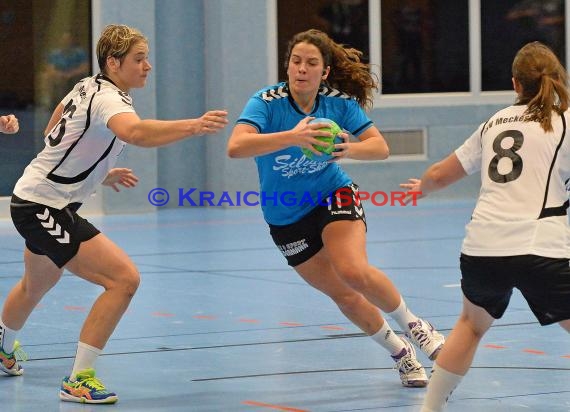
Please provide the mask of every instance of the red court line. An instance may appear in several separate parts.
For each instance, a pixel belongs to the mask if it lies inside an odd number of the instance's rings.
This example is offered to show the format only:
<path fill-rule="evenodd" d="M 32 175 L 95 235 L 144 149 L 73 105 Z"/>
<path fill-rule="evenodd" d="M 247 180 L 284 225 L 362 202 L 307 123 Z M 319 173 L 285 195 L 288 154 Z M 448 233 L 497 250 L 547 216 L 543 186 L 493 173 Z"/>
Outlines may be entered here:
<path fill-rule="evenodd" d="M 277 405 L 259 402 L 255 401 L 247 400 L 242 402 L 242 404 L 250 406 L 255 406 L 278 410 L 282 411 L 293 412 L 309 412 L 308 410 L 293 408 Z"/>
<path fill-rule="evenodd" d="M 523 352 L 531 354 L 539 355 L 543 355 L 546 353 L 543 351 L 531 349 L 524 349 Z"/>
<path fill-rule="evenodd" d="M 152 316 L 157 317 L 172 317 L 176 315 L 169 313 L 158 312 L 154 312 L 153 311 Z"/>
<path fill-rule="evenodd" d="M 504 346 L 491 344 L 488 344 L 484 345 L 484 347 L 494 349 L 503 349 L 507 348 Z"/>
<path fill-rule="evenodd" d="M 237 320 L 240 322 L 247 323 L 259 323 L 259 320 L 253 319 L 241 318 Z"/>
<path fill-rule="evenodd" d="M 326 326 L 321 326 L 321 329 L 330 330 L 344 330 L 344 328 L 339 326 L 329 325 L 324 325 Z"/>
<path fill-rule="evenodd" d="M 561 357 L 570 359 L 570 355 L 564 355 Z"/>
<path fill-rule="evenodd" d="M 303 324 L 294 322 L 280 322 L 279 324 L 283 326 L 290 326 L 292 327 L 303 326 Z"/>
<path fill-rule="evenodd" d="M 216 319 L 216 316 L 206 315 L 196 315 L 192 317 L 196 319 L 208 320 L 212 320 Z"/>

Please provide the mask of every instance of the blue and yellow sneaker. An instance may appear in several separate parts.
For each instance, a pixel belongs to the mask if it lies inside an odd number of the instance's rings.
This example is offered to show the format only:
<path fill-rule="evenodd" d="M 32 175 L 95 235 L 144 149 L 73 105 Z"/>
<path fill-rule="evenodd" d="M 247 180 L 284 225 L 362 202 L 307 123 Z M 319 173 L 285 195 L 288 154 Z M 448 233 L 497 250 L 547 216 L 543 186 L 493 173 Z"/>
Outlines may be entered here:
<path fill-rule="evenodd" d="M 12 376 L 18 376 L 23 374 L 24 370 L 18 362 L 26 361 L 28 359 L 26 354 L 21 347 L 19 342 L 17 340 L 14 345 L 13 351 L 10 353 L 6 353 L 3 348 L 0 348 L 0 370 Z"/>
<path fill-rule="evenodd" d="M 71 381 L 69 377 L 65 377 L 62 382 L 59 395 L 61 400 L 71 402 L 97 404 L 111 404 L 117 402 L 118 398 L 116 394 L 107 390 L 100 380 L 95 377 L 95 369 L 85 369 L 76 374 L 76 381 Z"/>

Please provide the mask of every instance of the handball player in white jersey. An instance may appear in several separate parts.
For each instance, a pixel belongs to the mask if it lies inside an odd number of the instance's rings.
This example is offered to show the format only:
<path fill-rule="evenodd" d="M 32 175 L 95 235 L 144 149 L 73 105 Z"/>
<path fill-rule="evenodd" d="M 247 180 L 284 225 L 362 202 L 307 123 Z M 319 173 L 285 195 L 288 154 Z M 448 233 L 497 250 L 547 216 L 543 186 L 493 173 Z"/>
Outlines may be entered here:
<path fill-rule="evenodd" d="M 567 189 L 570 178 L 569 94 L 567 73 L 551 50 L 538 41 L 526 45 L 517 52 L 512 65 L 513 85 L 518 97 L 515 104 L 499 111 L 483 124 L 450 156 L 428 168 L 420 180 L 412 179 L 401 186 L 413 191 L 421 191 L 424 195 L 447 186 L 470 174 L 480 172 L 482 184 L 479 196 L 471 221 L 467 225 L 460 260 L 462 276 L 463 310 L 434 365 L 422 411 L 431 412 L 443 410 L 451 393 L 469 369 L 480 341 L 495 319 L 501 318 L 507 308 L 513 289 L 518 288 L 541 325 L 558 323 L 570 333 L 570 232 L 567 213 L 569 203 Z"/>
<path fill-rule="evenodd" d="M 148 58 L 149 50 L 147 39 L 138 30 L 122 25 L 109 25 L 104 30 L 97 44 L 97 58 L 101 73 L 82 80 L 67 94 L 56 108 L 45 130 L 45 147 L 29 165 L 15 186 L 11 203 L 11 215 L 16 228 L 26 241 L 24 253 L 25 272 L 22 278 L 10 292 L 5 300 L 0 322 L 0 369 L 10 375 L 21 375 L 23 370 L 18 361 L 22 353 L 16 335 L 44 294 L 57 283 L 65 269 L 86 280 L 103 287 L 104 291 L 95 302 L 83 325 L 71 374 L 61 382 L 60 395 L 61 400 L 88 403 L 115 403 L 117 395 L 109 390 L 95 377 L 95 362 L 137 290 L 140 280 L 138 270 L 124 251 L 76 212 L 83 202 L 100 183 L 118 190 L 119 185 L 132 188 L 138 180 L 130 169 L 114 168 L 115 162 L 127 143 L 143 147 L 156 147 L 179 141 L 192 136 L 216 133 L 227 124 L 226 111 L 220 110 L 208 111 L 199 118 L 172 121 L 140 120 L 133 107 L 129 89 L 144 87 L 151 68 Z"/>
<path fill-rule="evenodd" d="M 398 336 L 383 317 L 381 310 L 395 320 L 409 339 L 431 359 L 435 359 L 444 342 L 444 337 L 428 322 L 416 316 L 407 306 L 399 291 L 386 274 L 369 263 L 366 252 L 366 230 L 364 209 L 359 199 L 358 188 L 336 161 L 328 163 L 306 157 L 301 147 L 317 153 L 313 146 L 326 123 L 308 123 L 312 118 L 329 118 L 357 138 L 349 143 L 347 134 L 343 133 L 345 141 L 336 145 L 335 159 L 348 158 L 363 160 L 381 160 L 388 157 L 389 149 L 382 135 L 363 110 L 372 104 L 372 90 L 377 86 L 368 66 L 360 61 L 361 51 L 343 47 L 318 30 L 309 30 L 295 35 L 289 43 L 286 58 L 288 81 L 264 88 L 251 97 L 238 120 L 228 143 L 229 157 L 254 157 L 258 167 L 262 195 L 293 193 L 298 200 L 292 204 L 269 200 L 260 202 L 273 239 L 287 261 L 306 282 L 331 298 L 347 318 L 388 351 L 396 363 L 402 384 L 407 387 L 424 387 L 427 383 L 427 377 L 413 346 L 405 337 Z M 318 202 L 319 196 L 330 196 L 328 202 Z M 314 203 L 299 201 L 309 194 Z M 332 201 L 343 196 L 351 201 Z"/>

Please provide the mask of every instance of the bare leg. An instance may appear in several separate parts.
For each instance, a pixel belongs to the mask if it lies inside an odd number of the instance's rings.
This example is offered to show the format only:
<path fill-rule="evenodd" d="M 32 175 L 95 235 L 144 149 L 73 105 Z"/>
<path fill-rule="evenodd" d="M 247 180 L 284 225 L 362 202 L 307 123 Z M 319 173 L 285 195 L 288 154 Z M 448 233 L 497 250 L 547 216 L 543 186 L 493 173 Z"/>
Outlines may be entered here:
<path fill-rule="evenodd" d="M 376 307 L 369 302 L 366 298 L 342 281 L 331 265 L 325 249 L 323 249 L 310 259 L 295 268 L 302 278 L 309 284 L 329 296 L 337 305 L 344 315 L 362 330 L 369 335 L 376 333 L 382 326 L 385 321 Z"/>
<path fill-rule="evenodd" d="M 327 225 L 323 231 L 323 241 L 332 265 L 340 276 L 349 286 L 362 294 L 373 304 L 385 312 L 391 312 L 398 308 L 401 298 L 399 291 L 386 274 L 368 263 L 366 252 L 366 235 L 363 221 L 338 221 Z"/>
<path fill-rule="evenodd" d="M 300 275 L 311 285 L 326 294 L 334 301 L 345 316 L 366 333 L 376 342 L 388 351 L 396 363 L 402 384 L 407 387 L 422 387 L 426 385 L 428 380 L 424 369 L 415 357 L 415 353 L 411 345 L 396 334 L 382 316 L 379 309 L 359 292 L 351 287 L 336 271 L 331 263 L 331 259 L 325 247 L 320 252 L 307 261 L 295 268 Z M 401 295 L 397 294 L 399 301 Z"/>
<path fill-rule="evenodd" d="M 19 330 L 23 327 L 29 316 L 45 294 L 59 281 L 63 272 L 63 269 L 58 268 L 47 256 L 33 254 L 26 248 L 24 252 L 25 271 L 22 278 L 9 293 L 4 304 L 2 314 L 2 320 L 10 329 Z"/>
<path fill-rule="evenodd" d="M 366 252 L 366 235 L 364 221 L 337 221 L 329 224 L 324 228 L 322 235 L 324 246 L 332 266 L 342 281 L 362 295 L 371 303 L 395 320 L 410 339 L 419 348 L 432 360 L 436 358 L 445 340 L 444 336 L 439 333 L 427 322 L 417 316 L 409 309 L 397 288 L 384 272 L 369 264 Z"/>
<path fill-rule="evenodd" d="M 421 412 L 438 412 L 444 409 L 449 397 L 471 366 L 478 345 L 482 337 L 492 324 L 494 320 L 485 310 L 472 304 L 464 297 L 463 312 L 446 341 L 436 361 L 428 386 Z"/>
<path fill-rule="evenodd" d="M 94 303 L 83 325 L 80 335 L 80 341 L 99 349 L 103 348 L 126 310 L 139 284 L 140 279 L 137 269 L 127 254 L 103 234 L 99 234 L 88 241 L 81 244 L 78 254 L 67 263 L 66 268 L 77 275 L 95 284 L 103 286 L 105 290 Z"/>
<path fill-rule="evenodd" d="M 475 353 L 481 339 L 492 324 L 494 320 L 484 309 L 473 304 L 464 297 L 463 311 L 449 336 L 447 338 L 446 342 L 437 359 L 437 364 L 441 367 L 448 371 L 458 375 L 465 375 L 469 369 L 473 360 Z"/>

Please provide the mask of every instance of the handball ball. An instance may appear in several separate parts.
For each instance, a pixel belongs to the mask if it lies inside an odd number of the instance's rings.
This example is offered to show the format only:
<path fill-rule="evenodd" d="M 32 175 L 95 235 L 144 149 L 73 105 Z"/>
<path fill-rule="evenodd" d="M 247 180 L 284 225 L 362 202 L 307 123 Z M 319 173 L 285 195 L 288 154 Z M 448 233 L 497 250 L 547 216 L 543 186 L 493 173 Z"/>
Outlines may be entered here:
<path fill-rule="evenodd" d="M 335 149 L 334 145 L 338 143 L 342 143 L 343 139 L 339 135 L 343 130 L 332 120 L 325 118 L 315 118 L 308 123 L 326 123 L 330 126 L 319 129 L 320 130 L 330 132 L 333 136 L 317 136 L 316 138 L 322 141 L 324 145 L 313 145 L 313 147 L 323 154 L 319 156 L 308 149 L 302 148 L 304 154 L 308 159 L 325 162 L 333 158 L 332 153 Z"/>

